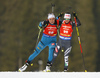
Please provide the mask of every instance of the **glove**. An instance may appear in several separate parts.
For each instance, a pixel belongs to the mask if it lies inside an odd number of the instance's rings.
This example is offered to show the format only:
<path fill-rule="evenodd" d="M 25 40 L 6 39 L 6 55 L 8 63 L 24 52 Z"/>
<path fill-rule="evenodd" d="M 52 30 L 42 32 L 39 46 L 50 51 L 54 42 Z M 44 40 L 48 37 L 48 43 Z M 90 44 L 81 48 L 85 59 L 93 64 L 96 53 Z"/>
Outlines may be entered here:
<path fill-rule="evenodd" d="M 48 25 L 49 21 L 47 20 L 45 21 L 43 21 L 39 23 L 39 25 L 40 27 Z"/>
<path fill-rule="evenodd" d="M 76 19 L 77 18 L 77 14 L 74 12 L 73 11 L 73 15 Z"/>
<path fill-rule="evenodd" d="M 63 12 L 59 14 L 58 17 L 58 18 L 63 16 L 65 14 Z"/>
<path fill-rule="evenodd" d="M 47 26 L 49 22 L 47 19 L 45 22 L 44 20 L 43 26 Z"/>

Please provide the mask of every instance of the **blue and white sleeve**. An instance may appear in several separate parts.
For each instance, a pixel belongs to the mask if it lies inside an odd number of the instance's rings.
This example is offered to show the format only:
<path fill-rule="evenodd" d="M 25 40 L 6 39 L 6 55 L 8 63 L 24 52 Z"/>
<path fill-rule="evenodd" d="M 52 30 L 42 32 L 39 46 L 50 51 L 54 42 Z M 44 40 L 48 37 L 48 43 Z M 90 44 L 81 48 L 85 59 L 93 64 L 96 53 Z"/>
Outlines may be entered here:
<path fill-rule="evenodd" d="M 59 19 L 57 15 L 56 19 L 58 20 Z"/>
<path fill-rule="evenodd" d="M 41 23 L 40 21 L 39 26 L 42 27 L 43 25 L 42 21 Z"/>

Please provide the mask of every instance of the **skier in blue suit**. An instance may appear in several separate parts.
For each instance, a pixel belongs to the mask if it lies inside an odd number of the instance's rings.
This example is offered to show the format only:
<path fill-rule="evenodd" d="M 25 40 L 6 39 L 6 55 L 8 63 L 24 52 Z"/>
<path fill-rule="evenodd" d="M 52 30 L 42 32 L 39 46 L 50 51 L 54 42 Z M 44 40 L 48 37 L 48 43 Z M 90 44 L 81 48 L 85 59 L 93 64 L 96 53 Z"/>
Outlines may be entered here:
<path fill-rule="evenodd" d="M 26 69 L 30 64 L 33 59 L 47 46 L 49 47 L 49 53 L 46 69 L 43 71 L 48 72 L 50 72 L 51 62 L 53 58 L 53 53 L 55 49 L 56 44 L 57 30 L 57 26 L 58 26 L 63 22 L 59 21 L 59 18 L 64 14 L 61 13 L 55 20 L 55 15 L 53 13 L 49 13 L 51 14 L 48 14 L 48 20 L 40 22 L 39 27 L 38 25 L 39 29 L 43 29 L 43 35 L 36 48 L 34 52 L 32 53 L 34 54 L 31 54 L 25 64 L 20 68 L 19 69 L 18 71 L 22 72 L 26 70 Z"/>

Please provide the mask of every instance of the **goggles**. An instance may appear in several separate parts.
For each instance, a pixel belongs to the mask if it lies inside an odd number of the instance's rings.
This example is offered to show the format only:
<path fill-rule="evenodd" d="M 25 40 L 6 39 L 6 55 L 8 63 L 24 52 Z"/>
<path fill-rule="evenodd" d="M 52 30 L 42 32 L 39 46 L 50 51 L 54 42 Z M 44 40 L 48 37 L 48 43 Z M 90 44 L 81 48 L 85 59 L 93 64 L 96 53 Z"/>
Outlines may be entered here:
<path fill-rule="evenodd" d="M 69 20 L 71 19 L 65 18 L 63 19 L 68 20 Z"/>

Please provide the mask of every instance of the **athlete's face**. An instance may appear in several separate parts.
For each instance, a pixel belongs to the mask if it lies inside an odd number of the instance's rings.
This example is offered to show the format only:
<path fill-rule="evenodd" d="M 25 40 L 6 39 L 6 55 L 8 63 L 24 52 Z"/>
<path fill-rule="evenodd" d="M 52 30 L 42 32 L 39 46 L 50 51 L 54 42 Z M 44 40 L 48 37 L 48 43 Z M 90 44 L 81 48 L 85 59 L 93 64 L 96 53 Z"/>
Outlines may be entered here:
<path fill-rule="evenodd" d="M 55 22 L 55 18 L 50 18 L 48 19 L 50 24 L 54 24 Z"/>
<path fill-rule="evenodd" d="M 65 21 L 65 23 L 69 23 L 70 19 L 66 18 Z"/>

